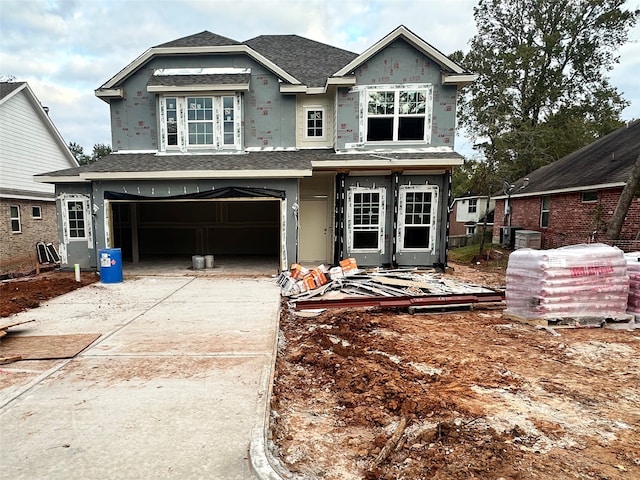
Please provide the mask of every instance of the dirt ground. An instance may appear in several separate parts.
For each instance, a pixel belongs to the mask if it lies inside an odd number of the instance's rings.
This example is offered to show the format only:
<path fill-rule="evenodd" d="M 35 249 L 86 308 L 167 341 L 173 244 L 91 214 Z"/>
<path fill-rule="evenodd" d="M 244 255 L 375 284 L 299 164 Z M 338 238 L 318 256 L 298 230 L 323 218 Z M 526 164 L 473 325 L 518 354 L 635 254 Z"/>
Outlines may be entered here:
<path fill-rule="evenodd" d="M 37 307 L 41 302 L 95 282 L 100 279 L 95 272 L 81 272 L 81 283 L 76 282 L 74 272 L 66 271 L 50 271 L 31 276 L 0 282 L 0 317 L 5 317 L 24 310 Z"/>
<path fill-rule="evenodd" d="M 481 309 L 451 313 L 411 315 L 405 312 L 356 309 L 329 310 L 314 318 L 299 317 L 283 308 L 280 327 L 279 351 L 272 401 L 271 431 L 276 453 L 288 470 L 301 478 L 346 480 L 355 479 L 636 479 L 640 477 L 640 330 L 580 329 L 557 329 L 558 334 L 505 319 L 501 310 Z M 452 277 L 486 286 L 504 285 L 504 270 L 456 265 Z"/>

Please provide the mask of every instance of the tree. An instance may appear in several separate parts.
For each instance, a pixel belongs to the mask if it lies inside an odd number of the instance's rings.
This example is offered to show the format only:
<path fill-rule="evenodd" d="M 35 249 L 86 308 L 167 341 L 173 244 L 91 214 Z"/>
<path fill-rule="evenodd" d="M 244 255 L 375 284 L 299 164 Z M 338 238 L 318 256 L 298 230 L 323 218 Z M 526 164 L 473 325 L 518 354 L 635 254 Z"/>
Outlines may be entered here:
<path fill-rule="evenodd" d="M 620 112 L 628 104 L 608 81 L 607 74 L 618 61 L 618 48 L 627 41 L 628 30 L 635 25 L 639 12 L 622 9 L 625 0 L 480 0 L 474 12 L 478 33 L 470 42 L 470 50 L 461 63 L 480 77 L 467 88 L 460 112 L 460 123 L 476 142 L 476 147 L 495 170 L 492 174 L 502 179 L 514 180 L 583 146 L 621 126 Z"/>
<path fill-rule="evenodd" d="M 92 155 L 86 155 L 82 146 L 74 142 L 69 142 L 69 148 L 79 165 L 87 165 L 95 162 L 108 155 L 112 152 L 111 147 L 105 144 L 95 144 L 93 147 Z"/>
<path fill-rule="evenodd" d="M 622 192 L 605 237 L 610 240 L 617 240 L 620 235 L 625 218 L 627 214 L 635 193 L 640 185 L 640 154 L 639 154 L 633 166 L 628 179 Z"/>

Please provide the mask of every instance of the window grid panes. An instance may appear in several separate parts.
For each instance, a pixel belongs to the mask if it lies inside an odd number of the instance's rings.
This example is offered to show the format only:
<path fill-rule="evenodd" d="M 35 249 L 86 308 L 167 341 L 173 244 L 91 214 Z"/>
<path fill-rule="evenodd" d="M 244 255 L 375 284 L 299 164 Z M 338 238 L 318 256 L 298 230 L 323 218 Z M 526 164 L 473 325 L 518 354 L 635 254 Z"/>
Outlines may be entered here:
<path fill-rule="evenodd" d="M 167 145 L 172 146 L 178 146 L 177 113 L 177 98 L 168 98 L 165 102 L 166 127 L 167 129 Z"/>
<path fill-rule="evenodd" d="M 376 192 L 362 192 L 353 194 L 353 249 L 378 249 L 380 222 L 380 193 Z"/>
<path fill-rule="evenodd" d="M 324 137 L 323 122 L 323 110 L 307 110 L 307 137 Z"/>
<path fill-rule="evenodd" d="M 213 145 L 213 99 L 209 97 L 187 97 L 188 126 L 188 143 L 191 145 Z"/>
<path fill-rule="evenodd" d="M 477 199 L 471 199 L 469 200 L 468 209 L 468 213 L 476 213 L 477 211 Z"/>
<path fill-rule="evenodd" d="M 85 224 L 84 205 L 83 201 L 71 201 L 67 203 L 67 207 L 69 224 L 69 234 L 70 238 L 85 238 L 86 234 Z"/>
<path fill-rule="evenodd" d="M 430 239 L 432 198 L 432 193 L 428 192 L 408 192 L 405 194 L 404 233 L 403 248 L 428 248 Z"/>
<path fill-rule="evenodd" d="M 427 115 L 427 90 L 392 90 L 390 91 L 369 91 L 367 97 L 367 141 L 424 141 Z"/>
<path fill-rule="evenodd" d="M 10 208 L 10 213 L 11 231 L 14 233 L 21 233 L 20 208 L 16 205 L 11 205 Z"/>

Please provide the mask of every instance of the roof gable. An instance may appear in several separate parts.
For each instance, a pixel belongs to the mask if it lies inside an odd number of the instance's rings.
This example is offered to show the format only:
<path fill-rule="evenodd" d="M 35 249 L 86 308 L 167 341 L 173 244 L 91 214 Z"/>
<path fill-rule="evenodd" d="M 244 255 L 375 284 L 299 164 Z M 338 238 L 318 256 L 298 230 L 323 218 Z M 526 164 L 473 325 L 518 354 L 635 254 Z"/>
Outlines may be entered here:
<path fill-rule="evenodd" d="M 623 186 L 627 181 L 634 163 L 640 153 L 640 120 L 637 120 L 548 165 L 542 167 L 515 182 L 515 192 L 511 197 L 544 194 L 556 191 L 577 191 L 598 188 Z"/>
<path fill-rule="evenodd" d="M 438 64 L 442 69 L 445 77 L 449 77 L 456 80 L 449 83 L 465 84 L 474 80 L 476 76 L 465 72 L 461 66 L 451 60 L 444 54 L 434 47 L 416 35 L 404 26 L 401 25 L 343 67 L 334 73 L 334 76 L 338 77 L 352 74 L 355 70 L 397 40 L 402 39 L 415 48 L 424 55 L 428 57 Z"/>
<path fill-rule="evenodd" d="M 23 88 L 27 85 L 26 82 L 0 82 L 0 103 L 4 102 L 13 95 L 14 95 Z"/>

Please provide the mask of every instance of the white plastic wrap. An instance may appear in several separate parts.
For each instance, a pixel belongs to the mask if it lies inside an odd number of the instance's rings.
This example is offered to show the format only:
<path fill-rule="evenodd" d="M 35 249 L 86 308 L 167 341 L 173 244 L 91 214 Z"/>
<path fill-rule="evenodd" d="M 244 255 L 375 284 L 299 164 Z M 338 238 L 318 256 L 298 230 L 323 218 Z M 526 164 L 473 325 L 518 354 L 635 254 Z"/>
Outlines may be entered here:
<path fill-rule="evenodd" d="M 628 311 L 636 315 L 640 315 L 640 251 L 624 255 L 627 261 L 627 268 L 630 281 L 630 285 L 628 303 Z"/>
<path fill-rule="evenodd" d="M 627 273 L 627 263 L 623 252 L 617 248 L 601 244 L 583 244 L 547 250 L 519 249 L 510 254 L 506 275 L 506 299 L 507 313 L 526 319 L 550 319 L 582 317 L 616 318 L 626 314 L 629 291 L 629 277 Z"/>

